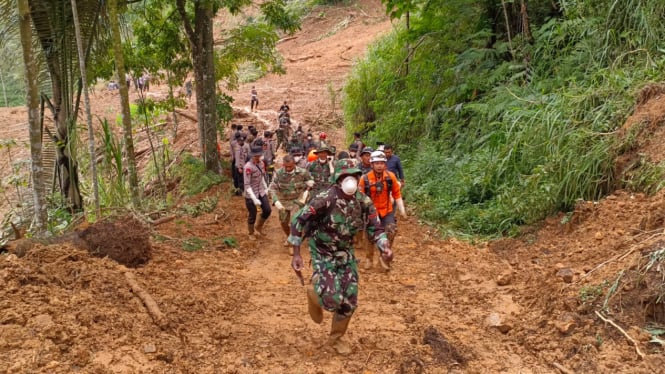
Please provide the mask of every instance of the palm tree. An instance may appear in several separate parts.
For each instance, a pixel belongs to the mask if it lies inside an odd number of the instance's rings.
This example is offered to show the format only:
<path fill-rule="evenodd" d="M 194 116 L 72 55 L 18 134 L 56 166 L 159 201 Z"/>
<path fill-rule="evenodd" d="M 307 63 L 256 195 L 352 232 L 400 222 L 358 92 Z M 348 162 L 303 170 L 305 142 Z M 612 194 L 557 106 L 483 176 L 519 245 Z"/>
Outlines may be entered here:
<path fill-rule="evenodd" d="M 38 71 L 38 65 L 32 50 L 32 30 L 30 22 L 30 17 L 28 0 L 18 0 L 20 32 L 26 76 L 27 101 L 29 122 L 30 145 L 31 153 L 32 177 L 34 189 L 34 221 L 36 230 L 38 234 L 46 233 L 47 221 L 47 214 L 45 194 L 45 184 L 43 180 L 44 172 L 42 162 L 42 134 L 40 125 L 39 110 Z"/>

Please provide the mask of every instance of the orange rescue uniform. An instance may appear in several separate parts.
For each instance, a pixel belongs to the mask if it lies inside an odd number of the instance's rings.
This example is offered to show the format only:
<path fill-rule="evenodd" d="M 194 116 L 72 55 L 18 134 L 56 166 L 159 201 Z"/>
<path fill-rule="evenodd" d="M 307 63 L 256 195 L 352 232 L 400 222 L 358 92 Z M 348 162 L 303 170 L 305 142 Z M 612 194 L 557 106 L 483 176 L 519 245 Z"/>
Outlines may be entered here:
<path fill-rule="evenodd" d="M 369 183 L 369 196 L 373 202 L 380 217 L 384 217 L 393 211 L 393 205 L 390 198 L 391 194 L 394 200 L 401 199 L 401 191 L 399 182 L 396 177 L 395 174 L 387 170 L 384 171 L 380 180 L 383 185 L 383 190 L 379 193 L 377 193 L 376 185 L 378 181 L 376 174 L 373 170 L 360 177 L 359 188 L 361 192 L 366 193 L 366 178 Z M 387 191 L 388 186 L 387 182 L 387 178 L 392 178 L 392 191 Z"/>

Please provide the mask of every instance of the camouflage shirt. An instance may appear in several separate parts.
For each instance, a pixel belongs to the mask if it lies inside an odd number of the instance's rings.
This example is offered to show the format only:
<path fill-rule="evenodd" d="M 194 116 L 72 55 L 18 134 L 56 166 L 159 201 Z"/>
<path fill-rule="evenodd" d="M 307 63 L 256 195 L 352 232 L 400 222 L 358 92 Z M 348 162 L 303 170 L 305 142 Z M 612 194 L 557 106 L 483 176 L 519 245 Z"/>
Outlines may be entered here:
<path fill-rule="evenodd" d="M 332 176 L 331 164 L 330 162 L 320 163 L 318 159 L 313 161 L 308 165 L 307 170 L 315 181 L 314 191 L 319 192 L 328 189 L 331 185 L 330 177 Z"/>
<path fill-rule="evenodd" d="M 309 235 L 318 253 L 325 256 L 353 258 L 353 238 L 356 233 L 365 228 L 368 236 L 382 252 L 388 245 L 388 240 L 373 204 L 370 198 L 358 191 L 351 198 L 347 198 L 338 185 L 334 185 L 328 189 L 318 194 L 293 217 L 291 225 L 291 234 L 288 239 L 290 243 L 297 246 L 301 245 L 306 225 L 309 224 L 311 228 Z"/>
<path fill-rule="evenodd" d="M 285 169 L 281 168 L 277 170 L 269 187 L 269 192 L 272 202 L 280 201 L 283 206 L 288 210 L 294 211 L 300 208 L 302 205 L 297 202 L 306 188 L 306 182 L 312 179 L 308 171 L 297 166 L 292 173 L 287 173 Z"/>

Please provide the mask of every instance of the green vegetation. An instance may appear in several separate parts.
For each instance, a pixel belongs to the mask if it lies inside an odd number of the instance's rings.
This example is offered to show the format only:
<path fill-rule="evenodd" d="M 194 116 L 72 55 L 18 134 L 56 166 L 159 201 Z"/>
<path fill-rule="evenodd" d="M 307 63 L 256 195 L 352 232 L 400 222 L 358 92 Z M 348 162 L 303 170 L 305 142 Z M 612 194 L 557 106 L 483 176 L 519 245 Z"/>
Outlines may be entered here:
<path fill-rule="evenodd" d="M 213 185 L 221 183 L 223 179 L 220 175 L 205 170 L 205 166 L 201 160 L 189 154 L 186 154 L 181 162 L 177 167 L 175 171 L 175 175 L 181 178 L 181 191 L 187 196 L 191 196 L 205 191 Z"/>
<path fill-rule="evenodd" d="M 595 0 L 554 2 L 542 0 L 529 2 L 528 19 L 520 10 L 520 2 L 507 2 L 504 10 L 499 2 L 455 1 L 405 2 L 388 1 L 389 13 L 398 18 L 408 10 L 411 14 L 410 29 L 403 28 L 375 44 L 366 59 L 358 64 L 345 89 L 345 114 L 348 132 L 362 131 L 371 144 L 378 140 L 396 145 L 406 167 L 408 198 L 421 207 L 419 211 L 424 219 L 441 224 L 448 233 L 490 236 L 516 234 L 520 225 L 533 223 L 557 211 L 569 211 L 578 199 L 596 200 L 614 188 L 625 184 L 653 193 L 662 187 L 663 165 L 648 165 L 635 172 L 630 183 L 614 176 L 613 163 L 616 156 L 628 147 L 618 139 L 615 132 L 623 123 L 634 105 L 636 92 L 647 83 L 662 80 L 665 55 L 657 43 L 665 37 L 664 17 L 665 3 L 655 0 L 637 0 L 607 3 Z"/>

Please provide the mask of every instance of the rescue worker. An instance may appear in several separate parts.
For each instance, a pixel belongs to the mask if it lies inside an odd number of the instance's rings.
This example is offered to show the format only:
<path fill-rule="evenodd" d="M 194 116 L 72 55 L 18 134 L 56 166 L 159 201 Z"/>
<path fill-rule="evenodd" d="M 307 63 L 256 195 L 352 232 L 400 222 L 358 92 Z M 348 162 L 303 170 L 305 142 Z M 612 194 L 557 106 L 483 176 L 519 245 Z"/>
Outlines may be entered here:
<path fill-rule="evenodd" d="M 265 236 L 262 230 L 265 223 L 271 213 L 271 207 L 268 195 L 268 190 L 265 179 L 265 165 L 261 158 L 263 154 L 263 148 L 256 147 L 251 149 L 251 158 L 244 166 L 244 186 L 246 207 L 249 213 L 247 222 L 248 226 L 249 240 L 256 240 L 255 233 L 261 237 Z M 261 215 L 257 218 L 257 209 L 261 208 Z"/>
<path fill-rule="evenodd" d="M 328 145 L 327 140 L 327 135 L 325 132 L 321 132 L 319 135 L 318 147 L 325 147 Z"/>
<path fill-rule="evenodd" d="M 361 139 L 361 135 L 359 132 L 355 132 L 354 135 L 354 139 L 352 143 L 356 145 L 356 149 L 359 151 L 365 148 L 365 145 Z"/>
<path fill-rule="evenodd" d="M 360 160 L 360 155 L 358 154 L 359 150 L 358 146 L 356 143 L 352 143 L 349 147 L 348 153 L 350 158 L 354 159 L 358 161 Z"/>
<path fill-rule="evenodd" d="M 235 147 L 235 151 L 234 155 L 235 163 L 234 165 L 236 169 L 237 175 L 237 186 L 236 195 L 240 196 L 244 190 L 244 186 L 243 177 L 244 179 L 243 169 L 246 163 L 249 159 L 250 149 L 249 145 L 245 143 L 245 139 L 243 135 L 237 132 L 236 137 L 237 144 Z"/>
<path fill-rule="evenodd" d="M 235 155 L 237 146 L 238 146 L 236 134 L 237 126 L 236 124 L 232 124 L 230 137 L 229 138 L 229 145 L 231 161 L 231 166 L 233 185 L 237 194 L 238 190 L 238 171 L 235 165 Z"/>
<path fill-rule="evenodd" d="M 309 163 L 307 170 L 315 181 L 315 185 L 313 189 L 313 193 L 314 195 L 319 192 L 328 189 L 331 185 L 330 178 L 334 172 L 334 167 L 330 159 L 329 159 L 333 154 L 330 148 L 325 146 L 317 149 L 316 153 L 317 159 Z"/>
<path fill-rule="evenodd" d="M 405 209 L 400 190 L 400 185 L 395 175 L 386 169 L 386 157 L 384 153 L 380 151 L 375 151 L 371 153 L 370 161 L 373 169 L 360 178 L 359 187 L 360 191 L 371 198 L 392 247 L 397 230 L 396 223 L 394 205 L 396 205 L 402 217 L 406 217 Z M 373 265 L 373 250 L 367 251 L 367 261 L 364 268 L 369 270 Z M 382 266 L 387 270 L 390 268 L 382 262 Z"/>
<path fill-rule="evenodd" d="M 274 173 L 275 163 L 275 159 L 277 151 L 277 147 L 274 141 L 272 131 L 267 130 L 264 131 L 263 144 L 263 154 L 267 169 L 267 180 L 269 184 L 272 179 Z"/>
<path fill-rule="evenodd" d="M 371 153 L 375 151 L 370 147 L 365 147 L 360 154 L 360 160 L 359 167 L 361 170 L 363 174 L 365 174 L 372 170 L 372 167 L 370 162 L 371 154 Z"/>
<path fill-rule="evenodd" d="M 300 149 L 301 150 L 303 149 L 302 144 L 299 140 L 297 136 L 298 135 L 294 133 L 290 140 L 288 144 L 288 148 L 291 149 L 295 147 Z"/>
<path fill-rule="evenodd" d="M 284 112 L 286 113 L 290 112 L 290 108 L 286 101 L 286 99 L 280 107 L 279 110 L 280 112 Z"/>
<path fill-rule="evenodd" d="M 280 225 L 287 238 L 290 232 L 290 223 L 291 215 L 293 214 L 304 205 L 308 198 L 309 191 L 314 185 L 314 181 L 308 171 L 303 168 L 297 166 L 293 156 L 287 154 L 283 159 L 282 167 L 277 170 L 273 179 L 269 187 L 269 193 L 273 204 L 278 210 Z M 285 241 L 284 246 L 289 247 L 289 242 Z M 290 250 L 291 255 L 293 250 Z"/>
<path fill-rule="evenodd" d="M 384 147 L 384 152 L 387 160 L 386 165 L 387 169 L 392 172 L 396 175 L 400 182 L 400 186 L 404 188 L 404 174 L 401 162 L 401 158 L 393 153 L 393 146 L 386 144 Z"/>
<path fill-rule="evenodd" d="M 316 143 L 313 139 L 311 133 L 307 133 L 305 138 L 303 142 L 303 148 L 305 152 L 305 153 L 309 153 L 312 149 L 314 149 L 318 148 Z"/>
<path fill-rule="evenodd" d="M 331 330 L 327 344 L 331 346 L 340 354 L 345 355 L 351 353 L 351 347 L 342 337 L 346 332 L 351 318 L 357 306 L 358 286 L 358 270 L 352 242 L 355 232 L 364 229 L 380 251 L 385 262 L 390 264 L 393 255 L 388 241 L 371 200 L 358 190 L 358 180 L 361 173 L 350 160 L 337 161 L 332 179 L 334 184 L 317 195 L 294 216 L 291 226 L 291 233 L 288 240 L 293 246 L 292 267 L 304 285 L 301 272 L 305 264 L 300 254 L 300 247 L 304 237 L 309 237 L 309 248 L 311 256 L 312 274 L 310 284 L 307 288 L 308 311 L 314 323 L 322 323 L 324 309 L 333 313 Z"/>
<path fill-rule="evenodd" d="M 291 147 L 290 150 L 289 154 L 291 154 L 294 158 L 295 163 L 296 161 L 296 166 L 306 169 L 307 165 L 307 159 L 303 156 L 303 152 L 301 148 L 297 147 Z"/>
<path fill-rule="evenodd" d="M 255 86 L 252 86 L 250 93 L 250 111 L 253 112 L 255 108 L 258 110 L 259 101 L 258 96 L 257 89 L 256 91 Z"/>

